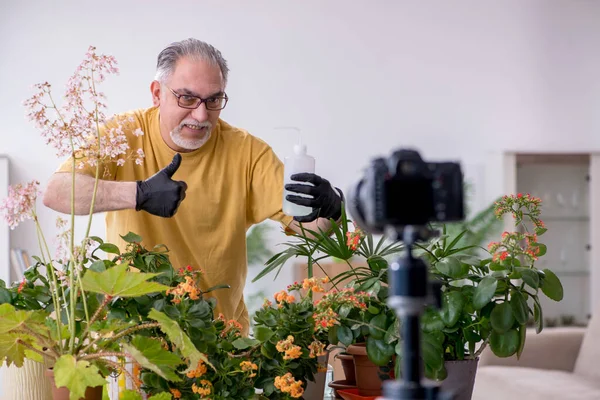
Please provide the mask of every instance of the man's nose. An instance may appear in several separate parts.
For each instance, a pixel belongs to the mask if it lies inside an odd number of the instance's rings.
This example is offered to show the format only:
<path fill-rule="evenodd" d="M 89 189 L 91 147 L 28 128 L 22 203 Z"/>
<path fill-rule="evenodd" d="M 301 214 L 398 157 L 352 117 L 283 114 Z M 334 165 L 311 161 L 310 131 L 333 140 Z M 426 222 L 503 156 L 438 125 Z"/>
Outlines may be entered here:
<path fill-rule="evenodd" d="M 191 111 L 191 117 L 195 119 L 200 122 L 203 122 L 208 120 L 208 112 L 206 108 L 205 103 L 201 103 L 200 106 L 195 109 Z"/>

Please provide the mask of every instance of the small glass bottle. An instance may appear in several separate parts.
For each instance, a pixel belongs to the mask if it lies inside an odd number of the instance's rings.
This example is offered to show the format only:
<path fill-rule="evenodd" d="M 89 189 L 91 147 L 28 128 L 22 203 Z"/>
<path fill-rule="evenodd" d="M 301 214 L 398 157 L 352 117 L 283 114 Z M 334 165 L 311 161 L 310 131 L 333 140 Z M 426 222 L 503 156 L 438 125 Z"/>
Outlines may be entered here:
<path fill-rule="evenodd" d="M 300 173 L 314 173 L 315 169 L 315 158 L 307 154 L 307 149 L 306 145 L 300 144 L 296 144 L 294 147 L 293 155 L 284 159 L 284 185 L 291 183 L 311 185 L 310 183 L 292 181 L 291 176 Z M 286 215 L 295 217 L 300 216 L 305 216 L 309 214 L 313 211 L 311 207 L 303 206 L 290 202 L 286 198 L 287 195 L 297 195 L 297 196 L 310 198 L 311 196 L 285 190 L 284 187 L 283 202 L 283 211 Z"/>

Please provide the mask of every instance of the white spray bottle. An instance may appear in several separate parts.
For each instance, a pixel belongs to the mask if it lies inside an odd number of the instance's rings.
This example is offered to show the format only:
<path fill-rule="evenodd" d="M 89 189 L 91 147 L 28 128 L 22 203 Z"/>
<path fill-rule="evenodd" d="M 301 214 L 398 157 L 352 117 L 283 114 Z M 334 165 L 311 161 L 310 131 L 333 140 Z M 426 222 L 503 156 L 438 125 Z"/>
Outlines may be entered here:
<path fill-rule="evenodd" d="M 299 139 L 298 144 L 294 145 L 293 151 L 293 155 L 284 158 L 284 185 L 291 183 L 311 185 L 313 184 L 295 181 L 291 180 L 291 176 L 298 173 L 315 173 L 315 158 L 307 154 L 307 149 L 306 145 L 302 144 L 299 128 L 286 128 L 297 130 Z M 286 215 L 296 217 L 309 215 L 313 210 L 311 207 L 303 206 L 292 203 L 285 199 L 288 194 L 311 198 L 311 196 L 285 190 L 284 187 L 283 200 L 283 211 Z"/>

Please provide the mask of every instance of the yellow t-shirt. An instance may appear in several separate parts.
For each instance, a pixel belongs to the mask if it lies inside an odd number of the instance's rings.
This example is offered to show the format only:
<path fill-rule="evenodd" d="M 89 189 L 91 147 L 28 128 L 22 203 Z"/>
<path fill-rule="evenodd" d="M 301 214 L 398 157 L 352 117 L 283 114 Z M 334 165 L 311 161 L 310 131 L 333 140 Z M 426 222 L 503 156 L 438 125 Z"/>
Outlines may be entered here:
<path fill-rule="evenodd" d="M 246 334 L 249 326 L 248 312 L 242 295 L 247 275 L 246 233 L 248 228 L 267 219 L 278 221 L 287 227 L 293 218 L 282 213 L 283 178 L 283 165 L 268 144 L 244 131 L 219 120 L 209 139 L 201 148 L 189 153 L 181 153 L 182 162 L 172 179 L 185 181 L 188 187 L 185 198 L 173 218 L 162 218 L 143 211 L 127 210 L 106 212 L 106 240 L 124 250 L 125 242 L 119 237 L 131 231 L 143 237 L 143 246 L 150 248 L 161 243 L 168 247 L 170 259 L 176 269 L 188 265 L 204 270 L 199 286 L 204 289 L 220 284 L 229 284 L 231 289 L 220 289 L 211 293 L 217 300 L 216 313 L 222 312 L 227 319 L 234 319 L 241 323 Z M 142 149 L 145 155 L 143 164 L 139 165 L 130 160 L 120 167 L 111 162 L 106 169 L 107 174 L 102 179 L 125 181 L 145 180 L 169 164 L 176 152 L 168 147 L 160 135 L 158 107 L 127 112 L 124 116 L 133 117 L 126 131 L 130 150 Z M 95 176 L 95 167 L 87 166 L 76 171 Z M 59 171 L 71 171 L 71 159 L 60 165 Z M 139 136 L 132 134 L 139 127 L 145 134 Z"/>

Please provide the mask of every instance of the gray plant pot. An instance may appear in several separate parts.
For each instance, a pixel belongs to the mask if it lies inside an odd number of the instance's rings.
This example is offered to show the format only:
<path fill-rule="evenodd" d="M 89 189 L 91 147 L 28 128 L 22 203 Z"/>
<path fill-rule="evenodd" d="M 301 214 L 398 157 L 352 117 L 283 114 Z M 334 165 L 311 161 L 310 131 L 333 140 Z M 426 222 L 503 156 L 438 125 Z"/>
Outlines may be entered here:
<path fill-rule="evenodd" d="M 479 358 L 473 359 L 458 361 L 446 361 L 445 366 L 448 373 L 447 378 L 441 382 L 441 390 L 445 392 L 450 392 L 454 394 L 453 400 L 471 400 L 473 391 Z"/>

